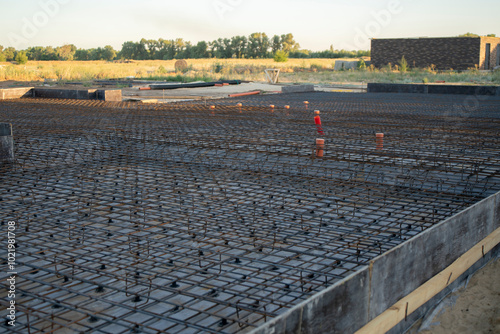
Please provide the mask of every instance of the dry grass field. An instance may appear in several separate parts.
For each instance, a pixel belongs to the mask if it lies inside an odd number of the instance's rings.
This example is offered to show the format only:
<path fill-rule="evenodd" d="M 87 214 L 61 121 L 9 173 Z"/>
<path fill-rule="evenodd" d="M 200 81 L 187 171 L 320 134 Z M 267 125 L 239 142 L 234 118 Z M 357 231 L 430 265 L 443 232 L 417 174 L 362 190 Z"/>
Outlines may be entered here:
<path fill-rule="evenodd" d="M 17 65 L 9 63 L 0 63 L 0 81 L 12 80 L 17 81 L 42 81 L 46 79 L 51 79 L 63 82 L 72 81 L 90 81 L 96 79 L 116 79 L 130 77 L 138 79 L 145 79 L 175 81 L 189 81 L 229 79 L 257 81 L 265 81 L 264 70 L 270 68 L 281 68 L 280 82 L 287 83 L 319 83 L 323 84 L 345 82 L 396 82 L 400 83 L 445 81 L 450 82 L 493 84 L 500 84 L 500 71 L 492 72 L 482 72 L 475 70 L 460 72 L 437 72 L 430 68 L 424 69 L 416 69 L 403 73 L 399 72 L 396 68 L 338 71 L 333 71 L 336 59 L 292 59 L 280 64 L 271 59 L 193 59 L 188 61 L 188 68 L 181 73 L 175 71 L 175 60 L 166 61 L 156 60 L 121 62 L 93 61 L 31 61 L 24 65 Z M 337 59 L 337 60 L 357 60 L 355 59 Z"/>

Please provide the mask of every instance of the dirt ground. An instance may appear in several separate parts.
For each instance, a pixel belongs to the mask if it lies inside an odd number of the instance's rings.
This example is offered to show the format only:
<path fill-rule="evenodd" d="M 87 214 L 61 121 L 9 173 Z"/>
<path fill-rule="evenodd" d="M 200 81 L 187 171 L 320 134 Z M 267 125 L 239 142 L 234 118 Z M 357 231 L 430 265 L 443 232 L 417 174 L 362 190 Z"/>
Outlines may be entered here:
<path fill-rule="evenodd" d="M 463 333 L 484 334 L 500 333 L 500 258 L 496 258 L 472 276 L 468 284 L 450 295 L 441 302 L 420 324 L 408 332 L 411 334 L 459 334 Z"/>

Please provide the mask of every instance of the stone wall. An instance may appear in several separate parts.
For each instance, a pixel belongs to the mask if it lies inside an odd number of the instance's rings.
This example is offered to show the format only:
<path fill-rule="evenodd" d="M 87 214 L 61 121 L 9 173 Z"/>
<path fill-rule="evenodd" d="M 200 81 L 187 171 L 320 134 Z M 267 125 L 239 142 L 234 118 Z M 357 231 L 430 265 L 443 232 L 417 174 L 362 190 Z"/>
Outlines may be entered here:
<path fill-rule="evenodd" d="M 403 55 L 407 61 L 409 66 L 423 68 L 433 65 L 439 70 L 464 70 L 477 67 L 484 70 L 485 48 L 487 43 L 491 43 L 490 69 L 494 68 L 497 60 L 497 54 L 500 42 L 500 38 L 475 37 L 453 37 L 449 38 L 425 38 L 403 39 L 373 39 L 371 47 L 371 60 L 375 67 L 382 67 L 390 63 L 394 65 L 398 64 Z"/>

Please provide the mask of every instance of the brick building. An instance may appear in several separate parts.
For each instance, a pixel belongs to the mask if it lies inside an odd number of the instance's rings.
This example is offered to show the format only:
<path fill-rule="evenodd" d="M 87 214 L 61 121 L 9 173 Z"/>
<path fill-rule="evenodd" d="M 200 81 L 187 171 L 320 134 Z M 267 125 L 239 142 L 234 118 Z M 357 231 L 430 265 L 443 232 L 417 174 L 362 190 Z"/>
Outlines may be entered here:
<path fill-rule="evenodd" d="M 496 37 L 449 37 L 445 38 L 409 38 L 387 39 L 372 39 L 371 44 L 371 62 L 376 67 L 382 67 L 390 63 L 394 65 L 399 63 L 403 55 L 411 67 L 425 68 L 434 65 L 440 70 L 464 70 L 477 67 L 482 70 L 490 70 L 500 65 L 500 38 Z"/>

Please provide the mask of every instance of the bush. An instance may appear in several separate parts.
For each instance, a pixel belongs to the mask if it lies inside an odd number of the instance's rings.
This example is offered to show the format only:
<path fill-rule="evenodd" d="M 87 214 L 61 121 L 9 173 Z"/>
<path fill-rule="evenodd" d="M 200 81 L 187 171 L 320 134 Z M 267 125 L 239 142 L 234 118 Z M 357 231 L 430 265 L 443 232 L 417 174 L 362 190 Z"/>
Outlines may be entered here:
<path fill-rule="evenodd" d="M 403 56 L 399 62 L 399 70 L 402 74 L 403 73 L 407 72 L 408 68 L 408 64 L 404 56 Z"/>
<path fill-rule="evenodd" d="M 6 62 L 6 57 L 1 51 L 0 54 L 0 62 Z"/>
<path fill-rule="evenodd" d="M 25 52 L 21 51 L 19 52 L 18 52 L 15 58 L 15 61 L 19 64 L 26 64 L 28 62 L 28 58 Z"/>
<path fill-rule="evenodd" d="M 493 71 L 492 76 L 492 82 L 496 83 L 500 83 L 500 69 L 496 69 L 498 70 Z"/>
<path fill-rule="evenodd" d="M 325 69 L 324 68 L 322 65 L 318 64 L 311 64 L 310 66 L 310 70 L 314 72 L 317 72 Z"/>
<path fill-rule="evenodd" d="M 160 66 L 157 71 L 158 71 L 158 73 L 162 74 L 166 74 L 168 72 L 161 64 Z"/>
<path fill-rule="evenodd" d="M 357 69 L 360 70 L 366 70 L 367 67 L 365 61 L 363 59 L 359 59 L 358 63 L 357 64 Z"/>
<path fill-rule="evenodd" d="M 216 61 L 213 65 L 213 72 L 215 73 L 219 73 L 223 70 L 224 66 L 224 64 L 217 62 Z"/>
<path fill-rule="evenodd" d="M 274 61 L 277 62 L 286 62 L 288 61 L 289 53 L 286 52 L 281 50 L 277 50 L 274 56 Z"/>

